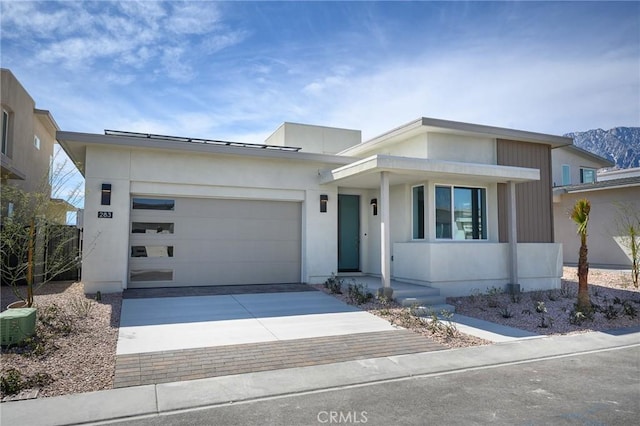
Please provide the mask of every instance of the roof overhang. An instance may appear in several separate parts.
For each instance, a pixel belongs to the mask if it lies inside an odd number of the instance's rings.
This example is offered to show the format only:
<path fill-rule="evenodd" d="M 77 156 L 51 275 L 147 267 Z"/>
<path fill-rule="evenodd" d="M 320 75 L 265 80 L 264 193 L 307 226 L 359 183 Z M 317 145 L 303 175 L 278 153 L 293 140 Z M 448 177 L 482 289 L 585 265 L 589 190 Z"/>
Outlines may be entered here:
<path fill-rule="evenodd" d="M 573 140 L 568 137 L 504 128 L 423 117 L 418 119 L 341 152 L 340 154 L 357 156 L 362 153 L 388 145 L 420 134 L 433 133 L 455 134 L 464 136 L 512 140 L 549 145 L 554 148 L 573 144 Z"/>
<path fill-rule="evenodd" d="M 290 151 L 262 149 L 258 147 L 228 146 L 168 139 L 131 137 L 123 136 L 57 131 L 57 138 L 58 142 L 83 175 L 85 171 L 86 152 L 87 146 L 100 146 L 179 151 L 185 153 L 197 153 L 279 159 L 313 162 L 321 164 L 338 164 L 343 165 L 351 162 L 355 159 L 345 156 Z"/>
<path fill-rule="evenodd" d="M 325 170 L 320 173 L 320 184 L 336 184 L 347 187 L 372 189 L 380 186 L 379 173 L 385 171 L 389 172 L 389 180 L 391 185 L 407 183 L 412 183 L 423 180 L 455 181 L 470 180 L 482 183 L 502 183 L 512 181 L 517 183 L 540 180 L 540 171 L 536 169 L 517 167 L 475 163 L 469 163 L 383 155 L 375 155 L 332 170 Z"/>
<path fill-rule="evenodd" d="M 34 109 L 35 116 L 36 116 L 47 129 L 50 133 L 54 135 L 59 129 L 58 125 L 50 112 L 51 111 L 39 109 Z"/>
<path fill-rule="evenodd" d="M 569 146 L 557 147 L 558 148 L 566 149 L 575 154 L 581 157 L 599 164 L 600 168 L 611 167 L 615 166 L 614 162 L 579 147 L 575 145 L 567 145 Z"/>
<path fill-rule="evenodd" d="M 557 187 L 553 189 L 553 194 L 555 198 L 559 197 L 566 193 L 579 193 L 618 189 L 629 188 L 640 188 L 640 176 L 633 176 L 635 177 L 622 178 L 602 181 L 586 184 L 580 184 L 568 186 Z"/>

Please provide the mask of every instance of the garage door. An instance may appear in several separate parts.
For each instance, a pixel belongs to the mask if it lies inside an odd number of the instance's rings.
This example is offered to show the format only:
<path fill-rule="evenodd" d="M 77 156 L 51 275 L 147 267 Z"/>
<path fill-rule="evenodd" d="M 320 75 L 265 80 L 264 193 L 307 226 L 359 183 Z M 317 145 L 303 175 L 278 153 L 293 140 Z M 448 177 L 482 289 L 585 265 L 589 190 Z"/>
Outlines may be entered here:
<path fill-rule="evenodd" d="M 174 198 L 157 198 L 138 196 L 132 198 L 129 270 L 129 288 L 247 284 L 290 283 L 300 281 L 301 238 L 301 204 L 294 202 L 214 199 Z"/>

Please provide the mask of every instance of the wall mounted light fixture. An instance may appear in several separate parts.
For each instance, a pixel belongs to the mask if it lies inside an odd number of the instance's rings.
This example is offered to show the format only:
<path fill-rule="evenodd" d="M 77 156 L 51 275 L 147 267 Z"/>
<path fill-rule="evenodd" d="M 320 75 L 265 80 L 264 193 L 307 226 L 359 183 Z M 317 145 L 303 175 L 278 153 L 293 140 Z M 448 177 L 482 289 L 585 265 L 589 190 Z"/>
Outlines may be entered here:
<path fill-rule="evenodd" d="M 371 199 L 370 203 L 372 207 L 372 211 L 374 216 L 376 216 L 378 211 L 377 206 L 377 199 L 375 198 L 373 199 Z"/>
<path fill-rule="evenodd" d="M 324 194 L 321 194 L 320 197 L 320 212 L 325 213 L 327 212 L 328 195 Z"/>
<path fill-rule="evenodd" d="M 101 197 L 101 205 L 110 205 L 111 203 L 111 184 L 105 183 L 102 184 Z"/>

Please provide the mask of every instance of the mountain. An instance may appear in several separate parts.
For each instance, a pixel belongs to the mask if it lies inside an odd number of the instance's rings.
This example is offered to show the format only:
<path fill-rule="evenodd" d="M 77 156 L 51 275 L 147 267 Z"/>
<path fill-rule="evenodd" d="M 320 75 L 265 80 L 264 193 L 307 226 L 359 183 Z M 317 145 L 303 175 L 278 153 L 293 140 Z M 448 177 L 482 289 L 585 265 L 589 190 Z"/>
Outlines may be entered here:
<path fill-rule="evenodd" d="M 597 129 L 580 132 L 576 132 L 565 134 L 564 136 L 573 138 L 575 145 L 603 157 L 615 162 L 617 168 L 629 168 L 640 167 L 640 127 L 617 127 L 606 131 L 602 129 Z"/>

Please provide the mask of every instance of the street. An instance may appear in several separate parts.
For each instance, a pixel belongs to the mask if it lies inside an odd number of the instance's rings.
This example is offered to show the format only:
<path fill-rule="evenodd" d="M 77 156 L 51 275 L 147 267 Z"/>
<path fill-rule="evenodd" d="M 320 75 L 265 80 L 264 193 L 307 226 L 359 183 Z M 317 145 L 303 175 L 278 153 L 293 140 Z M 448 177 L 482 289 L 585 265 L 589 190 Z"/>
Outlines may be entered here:
<path fill-rule="evenodd" d="M 117 423 L 134 426 L 185 425 L 328 425 L 336 424 L 401 425 L 457 424 L 472 425 L 496 424 L 545 425 L 583 424 L 594 425 L 626 425 L 637 424 L 640 414 L 640 346 L 631 347 L 536 361 L 397 380 L 230 404 L 149 417 L 125 420 Z"/>

